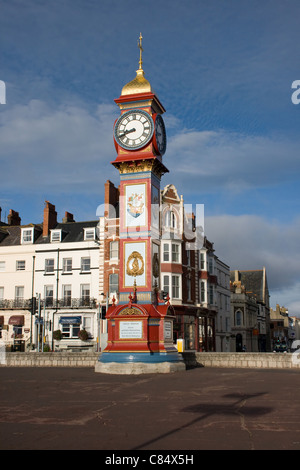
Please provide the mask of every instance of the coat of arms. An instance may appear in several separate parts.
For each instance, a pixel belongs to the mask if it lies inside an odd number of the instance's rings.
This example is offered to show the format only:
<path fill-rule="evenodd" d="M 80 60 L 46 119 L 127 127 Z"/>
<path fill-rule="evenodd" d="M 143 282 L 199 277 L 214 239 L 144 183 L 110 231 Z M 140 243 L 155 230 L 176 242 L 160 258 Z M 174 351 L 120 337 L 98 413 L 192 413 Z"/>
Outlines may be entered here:
<path fill-rule="evenodd" d="M 132 217 L 136 218 L 140 216 L 144 211 L 144 195 L 140 193 L 134 193 L 129 196 L 127 202 L 127 211 Z"/>

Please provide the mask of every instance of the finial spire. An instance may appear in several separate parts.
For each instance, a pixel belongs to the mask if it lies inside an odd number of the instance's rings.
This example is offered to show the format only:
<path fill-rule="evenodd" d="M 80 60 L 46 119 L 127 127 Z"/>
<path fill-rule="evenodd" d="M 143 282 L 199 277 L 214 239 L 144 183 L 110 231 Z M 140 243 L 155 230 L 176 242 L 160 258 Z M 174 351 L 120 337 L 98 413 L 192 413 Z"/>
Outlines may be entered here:
<path fill-rule="evenodd" d="M 143 36 L 142 38 L 142 34 L 141 32 L 139 38 L 138 43 L 138 47 L 140 50 L 139 68 L 139 70 L 142 70 L 142 54 L 143 50 L 142 46 L 142 42 Z"/>
<path fill-rule="evenodd" d="M 151 86 L 149 82 L 145 79 L 143 70 L 142 65 L 142 54 L 143 50 L 142 45 L 142 34 L 141 32 L 138 40 L 137 44 L 140 51 L 139 63 L 139 67 L 136 71 L 136 77 L 122 88 L 121 96 L 132 94 L 150 92 L 152 92 Z"/>

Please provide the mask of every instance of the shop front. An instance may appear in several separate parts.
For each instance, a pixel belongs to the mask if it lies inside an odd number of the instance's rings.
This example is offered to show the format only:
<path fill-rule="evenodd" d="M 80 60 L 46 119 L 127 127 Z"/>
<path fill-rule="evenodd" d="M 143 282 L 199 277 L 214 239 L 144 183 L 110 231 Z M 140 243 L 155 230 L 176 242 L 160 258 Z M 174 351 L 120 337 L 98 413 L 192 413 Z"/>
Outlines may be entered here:
<path fill-rule="evenodd" d="M 191 350 L 199 352 L 215 352 L 215 320 L 216 312 L 203 310 L 201 309 L 193 308 L 175 307 L 176 319 L 174 323 L 174 339 L 175 343 L 179 339 L 184 339 L 184 350 Z"/>
<path fill-rule="evenodd" d="M 13 315 L 9 317 L 8 325 L 12 326 L 12 338 L 13 342 L 11 347 L 11 351 L 14 352 L 24 352 L 25 350 L 25 342 L 23 333 L 24 323 L 24 315 Z"/>

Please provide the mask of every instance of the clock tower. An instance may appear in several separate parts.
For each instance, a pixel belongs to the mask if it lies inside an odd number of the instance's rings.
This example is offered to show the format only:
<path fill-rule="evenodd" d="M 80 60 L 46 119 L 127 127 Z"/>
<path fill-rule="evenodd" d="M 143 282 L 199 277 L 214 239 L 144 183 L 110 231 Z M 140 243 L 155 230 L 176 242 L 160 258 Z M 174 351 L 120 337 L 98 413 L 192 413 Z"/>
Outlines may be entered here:
<path fill-rule="evenodd" d="M 166 372 L 186 368 L 173 343 L 173 327 L 174 313 L 170 304 L 159 298 L 160 260 L 160 184 L 161 178 L 168 170 L 163 162 L 163 156 L 166 150 L 166 133 L 162 115 L 165 110 L 144 74 L 142 66 L 142 34 L 138 39 L 139 54 L 139 66 L 135 78 L 123 87 L 120 97 L 114 100 L 120 109 L 120 115 L 114 124 L 113 136 L 117 157 L 111 163 L 120 173 L 120 234 L 119 287 L 118 305 L 114 304 L 108 310 L 106 317 L 108 321 L 108 345 L 100 356 L 96 366 L 95 372 L 120 373 Z"/>

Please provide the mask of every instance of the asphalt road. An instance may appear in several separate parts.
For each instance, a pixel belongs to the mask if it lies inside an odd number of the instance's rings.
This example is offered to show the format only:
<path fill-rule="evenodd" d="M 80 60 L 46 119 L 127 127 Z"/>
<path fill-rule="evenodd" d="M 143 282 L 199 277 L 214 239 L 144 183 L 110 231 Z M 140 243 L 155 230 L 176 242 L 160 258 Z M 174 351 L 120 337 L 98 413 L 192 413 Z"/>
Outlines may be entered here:
<path fill-rule="evenodd" d="M 153 451 L 170 450 L 175 452 L 193 450 L 300 450 L 300 371 L 198 368 L 172 374 L 122 376 L 99 374 L 88 368 L 11 368 L 1 367 L 0 372 L 0 450 L 77 450 L 128 451 L 149 450 Z"/>

